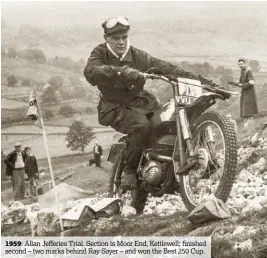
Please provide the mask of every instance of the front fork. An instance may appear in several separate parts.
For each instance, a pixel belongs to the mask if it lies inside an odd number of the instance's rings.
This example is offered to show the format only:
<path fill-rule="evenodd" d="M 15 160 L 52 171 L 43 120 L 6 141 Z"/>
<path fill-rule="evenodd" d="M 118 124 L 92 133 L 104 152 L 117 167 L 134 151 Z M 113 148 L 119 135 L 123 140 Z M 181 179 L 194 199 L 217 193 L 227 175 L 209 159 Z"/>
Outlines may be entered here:
<path fill-rule="evenodd" d="M 176 117 L 177 137 L 176 141 L 175 146 L 174 156 L 173 157 L 174 161 L 178 161 L 179 159 L 180 167 L 184 167 L 185 165 L 185 157 L 184 153 L 185 148 L 186 148 L 188 152 L 189 158 L 196 158 L 197 154 L 198 153 L 195 153 L 193 141 L 189 123 L 187 115 L 185 109 L 185 107 L 179 107 L 177 108 Z M 210 150 L 210 152 L 212 155 L 215 151 L 214 147 L 215 143 L 214 138 L 212 130 L 210 126 L 209 126 L 205 129 L 205 133 L 204 136 L 207 141 L 207 144 Z"/>
<path fill-rule="evenodd" d="M 215 144 L 214 135 L 212 130 L 210 126 L 208 126 L 205 130 L 205 137 L 207 140 L 207 145 L 209 149 L 210 153 L 212 157 L 212 159 L 215 154 Z"/>
<path fill-rule="evenodd" d="M 176 120 L 175 118 L 176 123 L 177 135 L 175 144 L 174 148 L 173 159 L 174 171 L 176 171 L 176 175 L 178 173 L 183 173 L 181 172 L 185 169 L 186 171 L 185 149 L 187 148 L 191 157 L 194 157 L 195 155 L 192 142 L 192 138 L 188 120 L 187 115 L 185 111 L 185 107 L 178 107 L 178 104 L 176 99 Z"/>

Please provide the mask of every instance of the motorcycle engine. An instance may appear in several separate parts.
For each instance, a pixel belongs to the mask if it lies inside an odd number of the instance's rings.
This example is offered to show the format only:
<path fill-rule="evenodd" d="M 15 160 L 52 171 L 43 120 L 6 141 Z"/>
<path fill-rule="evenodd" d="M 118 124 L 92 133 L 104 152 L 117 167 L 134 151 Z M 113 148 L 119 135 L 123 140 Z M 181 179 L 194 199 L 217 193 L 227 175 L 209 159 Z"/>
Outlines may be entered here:
<path fill-rule="evenodd" d="M 163 179 L 162 163 L 157 161 L 151 160 L 149 160 L 145 165 L 142 170 L 142 176 L 145 181 L 149 184 L 153 186 L 158 186 L 162 183 Z"/>

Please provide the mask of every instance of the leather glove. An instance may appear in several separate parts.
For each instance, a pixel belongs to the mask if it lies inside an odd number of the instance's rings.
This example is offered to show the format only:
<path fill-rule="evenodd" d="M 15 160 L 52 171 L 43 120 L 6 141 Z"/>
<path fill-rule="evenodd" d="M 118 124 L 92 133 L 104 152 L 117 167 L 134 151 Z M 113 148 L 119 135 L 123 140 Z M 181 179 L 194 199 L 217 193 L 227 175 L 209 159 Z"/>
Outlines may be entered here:
<path fill-rule="evenodd" d="M 213 81 L 211 81 L 210 86 L 217 88 L 221 86 L 217 84 Z"/>
<path fill-rule="evenodd" d="M 123 67 L 121 74 L 121 79 L 124 85 L 129 91 L 133 90 L 134 91 L 138 91 L 142 90 L 145 83 L 145 77 L 137 70 L 127 67 Z"/>

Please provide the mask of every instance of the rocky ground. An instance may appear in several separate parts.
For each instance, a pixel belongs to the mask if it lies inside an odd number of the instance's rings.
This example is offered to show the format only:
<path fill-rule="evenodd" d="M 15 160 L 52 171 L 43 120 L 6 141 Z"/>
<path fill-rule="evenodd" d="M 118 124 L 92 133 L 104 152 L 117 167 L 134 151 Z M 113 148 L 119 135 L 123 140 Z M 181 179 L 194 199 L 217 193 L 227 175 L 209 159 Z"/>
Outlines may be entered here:
<path fill-rule="evenodd" d="M 65 232 L 65 235 L 80 235 L 87 236 L 91 235 L 106 236 L 124 235 L 146 236 L 150 235 L 161 236 L 180 236 L 184 235 L 201 236 L 212 235 L 212 249 L 213 257 L 223 258 L 242 257 L 246 258 L 250 257 L 267 258 L 267 136 L 266 132 L 261 135 L 246 138 L 241 142 L 238 150 L 239 160 L 238 175 L 227 203 L 232 216 L 228 219 L 216 222 L 212 222 L 206 223 L 200 226 L 195 226 L 187 219 L 188 213 L 179 195 L 177 196 L 165 195 L 159 198 L 149 196 L 143 215 L 139 216 L 135 216 L 135 210 L 128 206 L 123 209 L 122 216 L 103 217 L 91 220 L 79 227 L 71 229 Z M 2 206 L 1 212 L 3 216 L 16 206 L 20 211 L 21 224 L 11 220 L 2 222 L 2 235 L 28 235 L 32 233 L 29 225 L 29 221 L 24 217 L 38 209 L 38 205 L 28 206 L 26 211 L 24 206 L 14 202 L 10 207 Z"/>

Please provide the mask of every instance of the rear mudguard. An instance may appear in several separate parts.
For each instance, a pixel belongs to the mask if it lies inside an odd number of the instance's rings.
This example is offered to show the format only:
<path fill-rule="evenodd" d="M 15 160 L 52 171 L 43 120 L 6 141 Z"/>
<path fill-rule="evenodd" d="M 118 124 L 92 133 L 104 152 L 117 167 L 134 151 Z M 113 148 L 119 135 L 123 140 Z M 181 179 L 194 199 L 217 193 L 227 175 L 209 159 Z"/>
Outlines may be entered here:
<path fill-rule="evenodd" d="M 126 144 L 125 142 L 126 140 L 126 136 L 122 136 L 124 137 L 120 138 L 118 142 L 114 143 L 113 144 L 110 149 L 109 155 L 107 159 L 109 162 L 114 163 L 118 154 L 122 151 Z"/>

